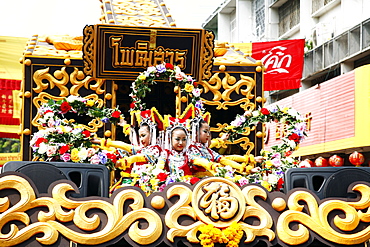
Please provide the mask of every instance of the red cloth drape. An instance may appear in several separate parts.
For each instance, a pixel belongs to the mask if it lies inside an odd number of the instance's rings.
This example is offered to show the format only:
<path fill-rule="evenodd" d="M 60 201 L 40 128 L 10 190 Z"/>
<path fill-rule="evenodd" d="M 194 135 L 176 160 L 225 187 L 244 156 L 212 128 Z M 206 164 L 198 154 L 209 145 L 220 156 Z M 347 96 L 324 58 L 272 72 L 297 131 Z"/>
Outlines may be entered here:
<path fill-rule="evenodd" d="M 20 90 L 21 82 L 21 80 L 1 79 L 0 80 L 0 125 L 19 125 L 20 123 L 20 119 L 18 118 L 13 118 L 13 90 Z M 0 138 L 19 138 L 19 135 L 14 133 L 10 133 L 2 132 L 0 129 Z"/>
<path fill-rule="evenodd" d="M 265 42 L 252 42 L 252 57 L 257 60 L 261 60 L 266 68 L 264 75 L 264 91 L 293 89 L 301 87 L 301 79 L 303 70 L 304 58 L 304 47 L 305 39 L 295 39 L 293 40 L 285 40 Z"/>

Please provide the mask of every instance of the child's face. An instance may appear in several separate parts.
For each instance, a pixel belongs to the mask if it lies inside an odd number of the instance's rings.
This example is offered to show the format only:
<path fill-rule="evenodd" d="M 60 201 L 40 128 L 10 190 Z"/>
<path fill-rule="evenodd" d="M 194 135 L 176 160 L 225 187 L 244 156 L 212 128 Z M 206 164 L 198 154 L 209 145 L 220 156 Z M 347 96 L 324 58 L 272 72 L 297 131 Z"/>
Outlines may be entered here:
<path fill-rule="evenodd" d="M 199 131 L 199 139 L 200 143 L 204 144 L 208 144 L 208 143 L 210 139 L 210 128 L 208 124 L 207 123 L 203 123 L 200 128 Z"/>
<path fill-rule="evenodd" d="M 147 147 L 150 143 L 150 132 L 148 126 L 141 126 L 139 129 L 139 141 L 142 146 Z"/>
<path fill-rule="evenodd" d="M 181 129 L 175 129 L 172 133 L 172 139 L 171 137 L 172 145 L 173 149 L 179 152 L 183 150 L 186 146 L 187 142 L 187 137 L 185 131 Z"/>

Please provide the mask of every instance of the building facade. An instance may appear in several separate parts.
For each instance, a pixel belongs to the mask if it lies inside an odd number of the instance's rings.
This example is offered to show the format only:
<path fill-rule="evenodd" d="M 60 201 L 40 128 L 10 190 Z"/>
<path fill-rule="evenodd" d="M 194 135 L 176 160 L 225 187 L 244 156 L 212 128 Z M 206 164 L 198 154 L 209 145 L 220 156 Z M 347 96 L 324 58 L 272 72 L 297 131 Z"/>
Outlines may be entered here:
<path fill-rule="evenodd" d="M 217 40 L 233 43 L 282 40 L 286 39 L 306 39 L 305 49 L 304 70 L 302 78 L 302 85 L 300 89 L 279 91 L 270 91 L 265 93 L 268 103 L 272 103 L 296 93 L 307 89 L 339 75 L 344 74 L 354 69 L 370 62 L 370 12 L 366 10 L 370 8 L 370 2 L 365 0 L 259 0 L 226 0 L 203 22 L 202 27 L 214 31 Z"/>

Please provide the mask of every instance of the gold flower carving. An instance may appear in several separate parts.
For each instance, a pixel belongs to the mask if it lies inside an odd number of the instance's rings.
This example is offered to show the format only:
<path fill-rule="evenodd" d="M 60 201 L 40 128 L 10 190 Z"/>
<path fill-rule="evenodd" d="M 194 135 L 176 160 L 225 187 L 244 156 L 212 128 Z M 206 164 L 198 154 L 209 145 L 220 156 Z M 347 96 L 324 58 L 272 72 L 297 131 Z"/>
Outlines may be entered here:
<path fill-rule="evenodd" d="M 203 93 L 212 92 L 214 98 L 211 100 L 202 99 L 206 105 L 213 105 L 217 106 L 217 110 L 223 109 L 227 110 L 229 106 L 234 106 L 238 105 L 245 110 L 254 109 L 255 104 L 249 101 L 254 98 L 252 91 L 255 88 L 256 82 L 253 78 L 240 74 L 240 79 L 237 81 L 236 77 L 233 76 L 226 72 L 225 71 L 225 75 L 222 79 L 219 77 L 219 73 L 215 73 L 210 79 L 209 81 L 202 81 L 198 83 L 203 86 Z M 238 100 L 234 101 L 230 98 L 230 94 L 234 92 L 240 95 L 245 96 Z"/>

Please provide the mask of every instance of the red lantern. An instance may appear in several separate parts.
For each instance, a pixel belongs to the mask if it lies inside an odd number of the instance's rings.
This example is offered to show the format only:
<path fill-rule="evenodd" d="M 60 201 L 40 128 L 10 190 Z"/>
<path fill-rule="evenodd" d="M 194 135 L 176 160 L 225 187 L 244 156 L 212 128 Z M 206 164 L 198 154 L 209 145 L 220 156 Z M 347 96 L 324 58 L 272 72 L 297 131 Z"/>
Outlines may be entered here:
<path fill-rule="evenodd" d="M 310 160 L 310 159 L 306 159 L 304 160 L 299 163 L 299 167 L 302 168 L 306 168 L 313 167 L 315 166 L 313 161 Z"/>
<path fill-rule="evenodd" d="M 356 166 L 360 166 L 364 163 L 365 159 L 363 155 L 363 154 L 360 153 L 356 151 L 352 153 L 349 157 L 349 159 L 350 163 Z"/>
<path fill-rule="evenodd" d="M 315 166 L 318 167 L 326 167 L 328 166 L 328 162 L 325 158 L 321 157 L 318 157 L 315 161 Z"/>
<path fill-rule="evenodd" d="M 330 157 L 329 160 L 329 165 L 334 167 L 338 167 L 343 166 L 344 162 L 343 158 L 338 155 L 334 155 Z"/>
<path fill-rule="evenodd" d="M 315 167 L 315 163 L 313 161 L 309 159 L 305 159 L 305 161 L 307 161 L 310 165 L 310 167 Z"/>
<path fill-rule="evenodd" d="M 304 160 L 299 163 L 299 168 L 307 168 L 312 167 L 310 163 L 306 160 Z"/>

